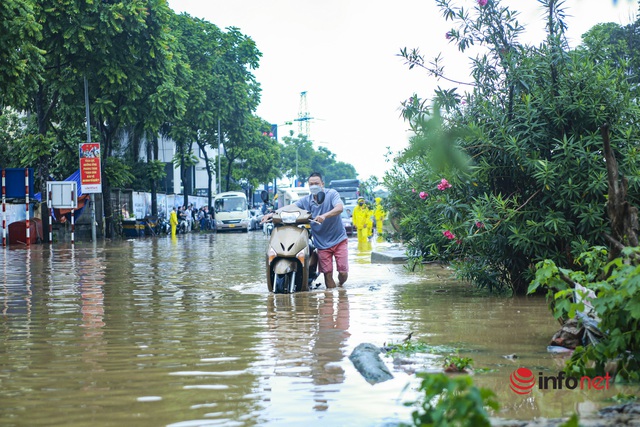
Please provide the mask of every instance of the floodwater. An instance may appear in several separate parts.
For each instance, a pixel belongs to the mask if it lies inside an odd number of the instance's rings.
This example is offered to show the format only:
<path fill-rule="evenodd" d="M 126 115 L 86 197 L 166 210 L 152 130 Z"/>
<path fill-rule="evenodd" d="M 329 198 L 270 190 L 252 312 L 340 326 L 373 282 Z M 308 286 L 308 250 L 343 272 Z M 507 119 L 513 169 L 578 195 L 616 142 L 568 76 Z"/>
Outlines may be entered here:
<path fill-rule="evenodd" d="M 356 241 L 350 241 L 350 277 L 345 288 L 328 292 L 323 288 L 297 295 L 269 295 L 266 290 L 264 264 L 266 240 L 260 231 L 246 234 L 196 234 L 101 243 L 38 245 L 28 248 L 0 248 L 0 425 L 5 426 L 265 426 L 390 426 L 409 421 L 411 409 L 402 404 L 416 399 L 414 370 L 441 370 L 443 357 L 454 352 L 474 359 L 476 385 L 494 389 L 502 406 L 501 417 L 525 419 L 566 416 L 575 412 L 586 413 L 606 404 L 605 397 L 620 393 L 639 392 L 613 386 L 609 391 L 585 390 L 534 390 L 527 396 L 516 395 L 509 388 L 509 376 L 520 366 L 548 375 L 557 375 L 563 360 L 546 352 L 547 343 L 558 326 L 549 313 L 543 298 L 507 298 L 488 296 L 450 279 L 449 270 L 435 266 L 418 273 L 408 273 L 402 265 L 371 264 L 369 252 L 358 252 Z M 394 365 L 392 359 L 383 357 L 395 378 L 370 386 L 347 358 L 358 344 L 367 342 L 379 345 L 400 342 L 412 331 L 412 340 L 445 349 L 421 356 L 410 364 Z M 515 360 L 502 357 L 515 354 Z"/>

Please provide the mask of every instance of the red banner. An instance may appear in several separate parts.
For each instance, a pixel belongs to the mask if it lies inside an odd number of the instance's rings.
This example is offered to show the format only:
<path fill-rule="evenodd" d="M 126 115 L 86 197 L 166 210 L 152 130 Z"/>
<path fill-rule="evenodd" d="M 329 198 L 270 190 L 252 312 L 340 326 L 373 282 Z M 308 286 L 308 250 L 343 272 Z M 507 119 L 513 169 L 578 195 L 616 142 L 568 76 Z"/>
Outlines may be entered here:
<path fill-rule="evenodd" d="M 84 143 L 80 145 L 80 162 L 81 190 L 82 194 L 98 193 L 102 193 L 101 178 L 100 153 L 100 143 Z"/>

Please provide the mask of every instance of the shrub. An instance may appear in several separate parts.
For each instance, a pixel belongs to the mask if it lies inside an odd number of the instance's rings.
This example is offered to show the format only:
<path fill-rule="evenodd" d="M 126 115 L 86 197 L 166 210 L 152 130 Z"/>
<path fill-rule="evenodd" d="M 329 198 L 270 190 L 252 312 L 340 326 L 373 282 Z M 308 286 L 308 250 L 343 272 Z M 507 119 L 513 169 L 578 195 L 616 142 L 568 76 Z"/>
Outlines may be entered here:
<path fill-rule="evenodd" d="M 578 261 L 583 269 L 575 271 L 558 267 L 552 260 L 546 260 L 538 263 L 535 279 L 529 287 L 529 293 L 535 292 L 539 289 L 547 289 L 547 299 L 556 319 L 576 318 L 578 312 L 586 312 L 587 308 L 583 298 L 576 298 L 575 283 L 595 292 L 596 297 L 589 300 L 593 307 L 593 314 L 599 321 L 598 328 L 604 335 L 598 343 L 577 347 L 567 364 L 567 372 L 578 375 L 604 375 L 607 370 L 617 370 L 616 381 L 640 381 L 640 248 L 626 247 L 622 252 L 622 256 L 606 263 L 607 251 L 604 247 L 595 247 L 579 256 Z"/>
<path fill-rule="evenodd" d="M 425 394 L 419 401 L 405 403 L 406 406 L 419 406 L 412 414 L 413 426 L 426 426 L 430 425 L 442 427 L 454 426 L 459 427 L 477 427 L 490 426 L 489 416 L 485 406 L 498 411 L 499 406 L 492 391 L 484 388 L 476 388 L 468 375 L 457 376 L 451 377 L 445 374 L 438 374 L 418 373 L 417 375 L 421 380 L 419 390 Z"/>

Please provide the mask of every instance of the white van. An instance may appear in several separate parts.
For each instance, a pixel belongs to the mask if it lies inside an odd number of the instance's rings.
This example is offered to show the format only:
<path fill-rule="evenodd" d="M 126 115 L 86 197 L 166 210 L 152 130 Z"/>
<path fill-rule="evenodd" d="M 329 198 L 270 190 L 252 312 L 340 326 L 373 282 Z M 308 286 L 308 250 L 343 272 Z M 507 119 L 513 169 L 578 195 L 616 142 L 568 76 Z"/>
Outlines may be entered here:
<path fill-rule="evenodd" d="M 304 197 L 309 195 L 310 193 L 309 189 L 305 187 L 292 187 L 288 188 L 282 188 L 278 189 L 278 209 L 291 204 Z"/>
<path fill-rule="evenodd" d="M 229 231 L 236 230 L 244 232 L 248 232 L 250 219 L 246 195 L 242 192 L 224 192 L 216 195 L 213 200 L 214 216 L 217 231 Z"/>

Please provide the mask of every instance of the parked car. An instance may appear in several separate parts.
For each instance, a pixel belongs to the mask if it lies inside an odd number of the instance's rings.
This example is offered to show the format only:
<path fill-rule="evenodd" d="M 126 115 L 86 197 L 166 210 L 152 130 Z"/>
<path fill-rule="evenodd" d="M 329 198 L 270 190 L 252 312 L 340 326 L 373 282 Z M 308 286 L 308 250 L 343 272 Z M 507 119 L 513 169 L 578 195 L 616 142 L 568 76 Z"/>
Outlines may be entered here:
<path fill-rule="evenodd" d="M 351 213 L 344 209 L 341 214 L 341 218 L 347 234 L 349 236 L 353 236 L 355 231 L 354 226 L 353 228 Z"/>

